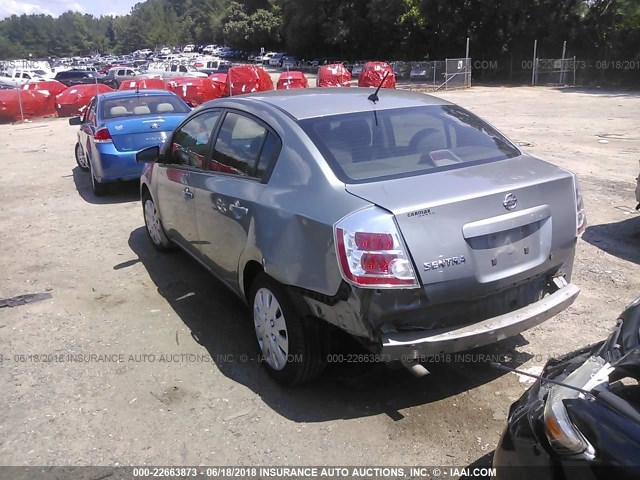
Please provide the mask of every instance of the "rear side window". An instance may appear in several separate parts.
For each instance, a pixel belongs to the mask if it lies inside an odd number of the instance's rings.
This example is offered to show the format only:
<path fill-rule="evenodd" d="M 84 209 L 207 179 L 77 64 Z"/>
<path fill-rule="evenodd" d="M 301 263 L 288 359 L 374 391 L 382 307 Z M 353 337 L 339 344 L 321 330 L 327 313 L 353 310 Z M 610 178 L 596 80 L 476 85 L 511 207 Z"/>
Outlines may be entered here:
<path fill-rule="evenodd" d="M 300 124 L 322 153 L 338 177 L 347 183 L 359 183 L 403 176 L 419 175 L 437 171 L 510 158 L 520 155 L 519 150 L 488 124 L 469 112 L 455 105 L 433 105 L 396 109 L 383 110 L 375 112 L 363 112 L 302 120 Z"/>
<path fill-rule="evenodd" d="M 280 139 L 263 125 L 254 119 L 232 112 L 228 112 L 224 119 L 215 143 L 213 154 L 209 169 L 215 171 L 249 177 L 263 178 L 269 166 L 280 151 Z"/>
<path fill-rule="evenodd" d="M 255 176 L 259 178 L 264 178 L 270 166 L 275 161 L 281 150 L 281 142 L 278 136 L 268 131 L 264 144 L 257 163 Z"/>

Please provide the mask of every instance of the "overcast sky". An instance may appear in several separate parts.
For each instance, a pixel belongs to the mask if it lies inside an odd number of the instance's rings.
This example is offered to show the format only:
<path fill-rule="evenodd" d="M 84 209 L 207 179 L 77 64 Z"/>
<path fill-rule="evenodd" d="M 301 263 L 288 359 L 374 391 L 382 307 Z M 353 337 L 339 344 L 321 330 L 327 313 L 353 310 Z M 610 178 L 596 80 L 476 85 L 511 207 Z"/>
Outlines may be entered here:
<path fill-rule="evenodd" d="M 112 0 L 106 1 L 84 0 L 0 0 L 0 19 L 13 15 L 30 14 L 47 14 L 56 17 L 68 10 L 78 11 L 84 13 L 88 13 L 95 16 L 108 15 L 123 15 L 129 13 L 133 5 L 144 0 Z"/>

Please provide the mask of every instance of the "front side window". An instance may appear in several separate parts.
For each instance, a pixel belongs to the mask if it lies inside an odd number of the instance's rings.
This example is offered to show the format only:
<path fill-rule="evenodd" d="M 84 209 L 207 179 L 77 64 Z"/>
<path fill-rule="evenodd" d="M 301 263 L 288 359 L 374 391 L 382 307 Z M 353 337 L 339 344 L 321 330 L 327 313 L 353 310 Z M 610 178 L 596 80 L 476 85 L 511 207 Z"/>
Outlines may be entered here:
<path fill-rule="evenodd" d="M 214 131 L 220 115 L 220 111 L 210 111 L 197 116 L 190 120 L 174 133 L 171 149 L 171 163 L 204 169 L 208 149 L 209 141 Z"/>
<path fill-rule="evenodd" d="M 212 159 L 209 166 L 210 170 L 237 175 L 262 178 L 267 166 L 274 157 L 275 148 L 280 149 L 280 140 L 264 126 L 251 118 L 236 113 L 228 112 L 224 119 L 215 143 Z"/>
<path fill-rule="evenodd" d="M 347 183 L 359 183 L 403 176 L 418 175 L 480 163 L 501 160 L 521 155 L 517 148 L 488 124 L 469 112 L 455 105 L 431 105 L 366 112 L 362 112 L 307 119 L 300 122 L 303 129 L 314 142 L 338 177 Z"/>

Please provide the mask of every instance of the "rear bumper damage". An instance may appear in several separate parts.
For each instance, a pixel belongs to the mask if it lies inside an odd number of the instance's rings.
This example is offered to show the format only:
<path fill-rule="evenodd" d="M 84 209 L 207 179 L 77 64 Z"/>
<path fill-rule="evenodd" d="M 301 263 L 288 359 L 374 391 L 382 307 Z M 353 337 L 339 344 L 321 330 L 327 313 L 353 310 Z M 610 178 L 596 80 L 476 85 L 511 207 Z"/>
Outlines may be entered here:
<path fill-rule="evenodd" d="M 302 293 L 314 316 L 321 318 L 358 338 L 364 346 L 373 352 L 382 354 L 390 361 L 398 360 L 408 362 L 443 353 L 459 352 L 494 343 L 516 335 L 549 319 L 568 307 L 574 302 L 580 291 L 576 285 L 565 280 L 569 275 L 563 276 L 556 270 L 528 280 L 520 284 L 486 297 L 435 305 L 431 303 L 423 288 L 394 291 L 379 291 L 368 289 L 355 289 L 345 284 L 335 297 L 312 296 Z"/>
<path fill-rule="evenodd" d="M 442 329 L 438 330 L 403 332 L 383 334 L 381 340 L 381 353 L 393 360 L 401 360 L 405 361 L 431 355 L 443 353 L 452 353 L 467 350 L 497 342 L 516 335 L 541 323 L 557 314 L 572 304 L 578 296 L 580 290 L 575 284 L 569 283 L 537 302 L 517 310 L 476 323 L 449 330 Z"/>

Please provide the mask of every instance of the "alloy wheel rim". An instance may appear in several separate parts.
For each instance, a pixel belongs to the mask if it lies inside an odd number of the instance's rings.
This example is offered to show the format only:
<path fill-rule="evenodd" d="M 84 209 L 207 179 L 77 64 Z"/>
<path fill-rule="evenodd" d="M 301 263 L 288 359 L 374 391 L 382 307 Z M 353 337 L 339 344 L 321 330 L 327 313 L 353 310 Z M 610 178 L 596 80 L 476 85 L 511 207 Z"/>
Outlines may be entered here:
<path fill-rule="evenodd" d="M 145 222 L 148 231 L 151 238 L 156 245 L 161 245 L 160 224 L 160 220 L 152 200 L 147 199 L 144 206 Z"/>
<path fill-rule="evenodd" d="M 256 293 L 254 299 L 254 324 L 258 343 L 264 359 L 273 370 L 281 370 L 286 366 L 289 350 L 287 325 L 285 320 L 283 311 L 275 295 L 267 288 L 260 288 Z"/>

